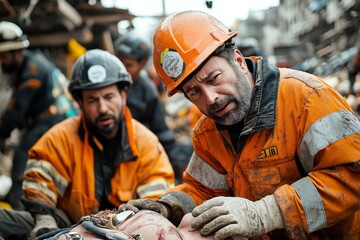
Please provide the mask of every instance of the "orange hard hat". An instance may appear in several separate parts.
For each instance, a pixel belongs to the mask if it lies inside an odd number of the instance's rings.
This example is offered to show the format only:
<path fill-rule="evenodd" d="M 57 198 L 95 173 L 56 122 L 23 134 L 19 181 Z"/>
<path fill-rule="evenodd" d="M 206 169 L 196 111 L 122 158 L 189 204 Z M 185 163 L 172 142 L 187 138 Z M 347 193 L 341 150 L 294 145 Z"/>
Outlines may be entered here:
<path fill-rule="evenodd" d="M 155 32 L 153 42 L 154 46 L 153 51 L 153 62 L 158 75 L 164 83 L 168 96 L 171 96 L 180 90 L 176 88 L 207 59 L 214 51 L 228 40 L 236 36 L 238 32 L 233 32 L 218 20 L 212 16 L 203 12 L 190 10 L 171 14 L 161 21 Z"/>

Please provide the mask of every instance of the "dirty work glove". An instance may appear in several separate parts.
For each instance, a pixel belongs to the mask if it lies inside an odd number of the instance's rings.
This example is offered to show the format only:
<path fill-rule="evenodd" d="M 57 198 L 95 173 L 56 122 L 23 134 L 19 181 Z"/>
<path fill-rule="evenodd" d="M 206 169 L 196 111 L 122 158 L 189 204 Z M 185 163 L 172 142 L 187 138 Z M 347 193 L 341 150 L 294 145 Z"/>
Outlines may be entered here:
<path fill-rule="evenodd" d="M 192 215 L 195 217 L 190 225 L 196 229 L 200 229 L 200 233 L 205 236 L 212 234 L 214 234 L 214 240 L 222 240 L 232 236 L 253 237 L 260 236 L 276 229 L 280 229 L 284 227 L 280 211 L 277 203 L 273 195 L 269 195 L 258 201 L 254 202 L 238 197 L 217 197 L 209 200 L 198 206 L 192 211 Z"/>
<path fill-rule="evenodd" d="M 53 216 L 44 214 L 36 214 L 35 217 L 35 226 L 32 231 L 31 234 L 32 237 L 36 237 L 49 232 L 59 229 L 55 220 Z"/>
<path fill-rule="evenodd" d="M 131 200 L 126 203 L 119 206 L 118 211 L 122 212 L 126 210 L 131 210 L 136 213 L 140 210 L 149 210 L 154 211 L 161 214 L 162 215 L 166 218 L 168 218 L 170 214 L 169 209 L 164 205 L 156 201 L 149 199 L 137 199 L 135 200 Z"/>

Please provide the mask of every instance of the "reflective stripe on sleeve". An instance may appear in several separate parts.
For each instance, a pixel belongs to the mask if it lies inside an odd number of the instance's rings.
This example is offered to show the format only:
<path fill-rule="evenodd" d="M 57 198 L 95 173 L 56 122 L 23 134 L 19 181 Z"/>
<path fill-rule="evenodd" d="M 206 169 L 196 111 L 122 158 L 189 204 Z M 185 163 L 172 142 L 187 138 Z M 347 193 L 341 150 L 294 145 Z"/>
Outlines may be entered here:
<path fill-rule="evenodd" d="M 157 179 L 155 180 L 150 182 L 146 184 L 142 185 L 137 188 L 137 193 L 139 197 L 140 198 L 144 198 L 157 195 L 162 195 L 166 192 L 169 187 L 169 185 L 166 181 L 165 179 Z"/>
<path fill-rule="evenodd" d="M 323 203 L 321 198 L 316 188 L 313 184 L 309 178 L 303 178 L 292 184 L 301 201 L 304 210 L 307 223 L 308 227 L 310 233 L 318 230 L 327 227 L 327 221 Z"/>
<path fill-rule="evenodd" d="M 26 189 L 35 189 L 42 192 L 43 193 L 48 197 L 50 198 L 52 202 L 57 203 L 57 198 L 55 193 L 50 189 L 48 187 L 46 184 L 46 183 L 38 181 L 37 179 L 31 178 L 32 179 L 28 179 L 24 180 L 23 184 L 23 188 Z"/>
<path fill-rule="evenodd" d="M 360 133 L 360 123 L 359 121 L 352 112 L 346 110 L 344 111 L 338 111 L 325 116 L 314 123 L 310 127 L 304 135 L 300 145 L 300 161 L 304 169 L 308 174 L 313 168 L 314 156 L 321 150 L 333 143 L 348 136 L 353 134 Z"/>
<path fill-rule="evenodd" d="M 202 184 L 207 187 L 213 189 L 224 190 L 228 190 L 229 188 L 226 182 L 226 175 L 223 175 L 219 173 L 211 166 L 194 152 L 187 167 L 186 172 L 195 179 Z"/>
<path fill-rule="evenodd" d="M 47 180 L 50 181 L 54 182 L 55 185 L 60 196 L 62 196 L 65 192 L 68 185 L 68 183 L 66 179 L 56 170 L 52 164 L 46 161 L 36 160 L 32 159 L 28 159 L 27 166 L 24 174 L 27 175 L 31 175 L 32 172 L 36 173 L 40 175 Z M 25 185 L 27 181 L 25 178 L 24 183 Z M 35 179 L 34 179 L 31 181 L 39 181 Z M 33 184 L 32 182 L 32 186 L 34 186 Z"/>

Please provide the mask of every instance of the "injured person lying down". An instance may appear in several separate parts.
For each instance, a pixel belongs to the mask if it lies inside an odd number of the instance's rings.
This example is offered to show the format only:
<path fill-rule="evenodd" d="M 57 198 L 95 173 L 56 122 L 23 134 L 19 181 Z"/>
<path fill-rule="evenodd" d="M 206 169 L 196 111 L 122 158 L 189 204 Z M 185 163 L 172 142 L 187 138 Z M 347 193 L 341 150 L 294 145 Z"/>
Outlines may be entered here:
<path fill-rule="evenodd" d="M 59 231 L 57 239 L 63 240 L 72 239 L 117 239 L 121 240 L 125 239 L 132 240 L 158 240 L 162 239 L 171 240 L 187 240 L 191 239 L 202 240 L 209 240 L 213 237 L 204 237 L 200 235 L 200 231 L 193 229 L 190 225 L 193 218 L 191 213 L 186 214 L 183 218 L 179 226 L 177 227 L 164 217 L 156 212 L 147 210 L 142 210 L 135 214 L 131 211 L 126 211 L 119 213 L 110 210 L 106 210 L 95 214 L 84 216 L 78 224 L 69 230 L 63 231 Z"/>

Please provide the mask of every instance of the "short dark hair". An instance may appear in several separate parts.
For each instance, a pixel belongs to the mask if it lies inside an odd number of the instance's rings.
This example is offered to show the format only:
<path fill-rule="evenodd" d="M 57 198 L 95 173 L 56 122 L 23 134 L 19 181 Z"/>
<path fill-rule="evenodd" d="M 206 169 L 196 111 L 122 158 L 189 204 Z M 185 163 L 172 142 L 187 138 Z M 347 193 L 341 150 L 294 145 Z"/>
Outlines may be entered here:
<path fill-rule="evenodd" d="M 234 50 L 236 50 L 236 47 L 234 42 L 231 38 L 230 40 L 226 41 L 223 45 L 216 49 L 210 57 L 215 56 L 217 56 L 225 58 L 227 61 L 227 62 L 231 64 L 233 62 Z"/>

